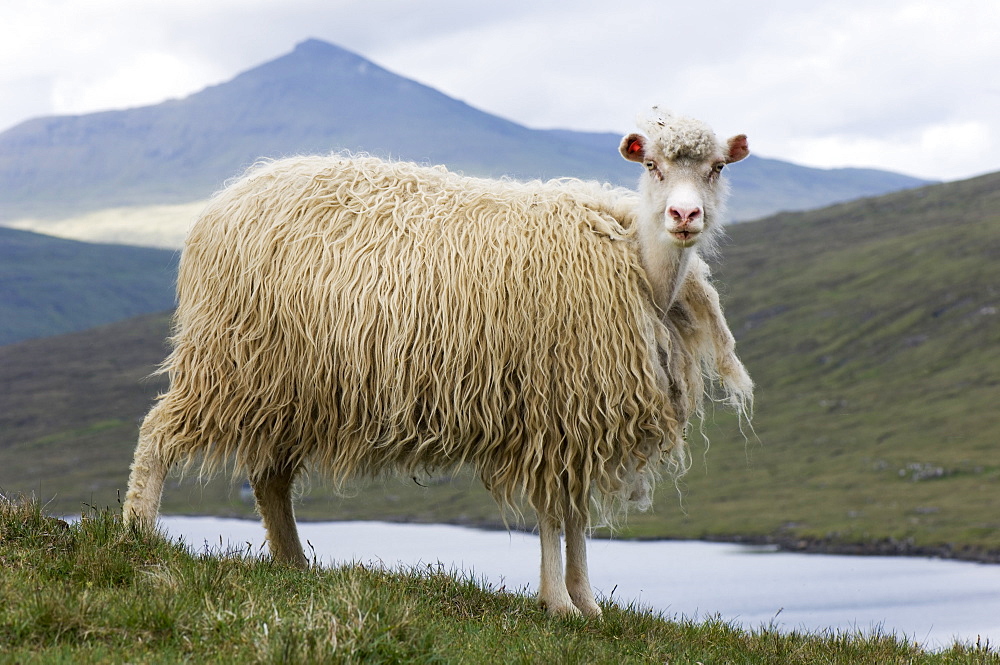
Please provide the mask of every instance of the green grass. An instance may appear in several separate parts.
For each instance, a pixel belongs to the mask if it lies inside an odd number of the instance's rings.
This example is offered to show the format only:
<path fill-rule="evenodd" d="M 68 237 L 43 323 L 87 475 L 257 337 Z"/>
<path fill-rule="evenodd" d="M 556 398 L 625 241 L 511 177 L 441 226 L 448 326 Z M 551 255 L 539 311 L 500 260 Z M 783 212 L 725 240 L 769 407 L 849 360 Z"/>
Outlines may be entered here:
<path fill-rule="evenodd" d="M 500 588 L 435 567 L 394 570 L 359 565 L 295 570 L 274 564 L 251 551 L 228 550 L 196 554 L 176 542 L 124 528 L 116 513 L 90 510 L 71 525 L 47 516 L 32 502 L 0 500 L 0 661 L 21 663 L 190 662 L 239 663 L 787 663 L 1000 663 L 1000 655 L 986 645 L 954 645 L 942 652 L 927 653 L 905 639 L 891 635 L 842 632 L 818 635 L 776 631 L 766 626 L 748 632 L 718 618 L 697 621 L 660 614 L 639 606 L 621 607 L 605 599 L 602 620 L 549 618 L 523 590 Z"/>

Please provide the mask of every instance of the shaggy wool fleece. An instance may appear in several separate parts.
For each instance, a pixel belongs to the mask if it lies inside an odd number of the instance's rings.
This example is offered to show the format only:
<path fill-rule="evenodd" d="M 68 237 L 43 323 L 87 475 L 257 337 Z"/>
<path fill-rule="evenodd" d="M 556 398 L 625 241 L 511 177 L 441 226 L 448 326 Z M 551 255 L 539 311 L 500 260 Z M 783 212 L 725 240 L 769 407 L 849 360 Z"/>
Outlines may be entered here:
<path fill-rule="evenodd" d="M 517 510 L 523 498 L 532 507 L 561 519 L 565 509 L 585 513 L 595 497 L 606 520 L 630 499 L 646 502 L 657 468 L 683 467 L 684 441 L 663 367 L 678 334 L 662 323 L 652 302 L 634 234 L 634 195 L 574 180 L 522 183 L 465 178 L 446 171 L 364 157 L 298 157 L 259 165 L 215 197 L 189 235 L 181 260 L 173 352 L 163 364 L 171 385 L 147 418 L 144 431 L 167 463 L 200 461 L 208 473 L 232 459 L 236 472 L 257 475 L 290 465 L 317 469 L 340 485 L 349 478 L 391 472 L 415 474 L 471 465 L 501 506 Z M 701 382 L 685 400 L 700 404 Z"/>

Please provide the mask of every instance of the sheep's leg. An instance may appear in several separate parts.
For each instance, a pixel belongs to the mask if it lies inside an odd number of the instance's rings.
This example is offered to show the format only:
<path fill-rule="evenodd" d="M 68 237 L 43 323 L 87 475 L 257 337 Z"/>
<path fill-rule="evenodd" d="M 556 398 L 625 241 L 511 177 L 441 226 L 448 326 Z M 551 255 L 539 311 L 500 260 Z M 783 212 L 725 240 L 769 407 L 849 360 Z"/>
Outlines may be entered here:
<path fill-rule="evenodd" d="M 566 586 L 569 594 L 574 604 L 585 616 L 601 616 L 601 610 L 594 597 L 589 577 L 587 560 L 586 535 L 588 517 L 571 510 L 571 514 L 566 520 Z"/>
<path fill-rule="evenodd" d="M 151 423 L 155 415 L 151 412 L 145 419 L 141 429 L 131 468 L 123 509 L 123 520 L 126 525 L 134 524 L 147 529 L 154 528 L 160 504 L 164 482 L 169 466 L 162 458 L 158 451 L 157 441 L 151 432 Z"/>
<path fill-rule="evenodd" d="M 290 467 L 281 469 L 270 469 L 258 476 L 249 478 L 255 496 L 257 509 L 262 519 L 270 551 L 274 560 L 305 568 L 308 564 L 297 531 L 291 497 L 292 486 L 297 469 Z"/>
<path fill-rule="evenodd" d="M 557 615 L 579 614 L 580 610 L 575 605 L 567 589 L 563 574 L 563 567 L 560 532 L 560 523 L 551 516 L 539 513 L 538 517 L 541 552 L 541 577 L 538 597 L 539 603 L 547 609 L 550 614 Z"/>

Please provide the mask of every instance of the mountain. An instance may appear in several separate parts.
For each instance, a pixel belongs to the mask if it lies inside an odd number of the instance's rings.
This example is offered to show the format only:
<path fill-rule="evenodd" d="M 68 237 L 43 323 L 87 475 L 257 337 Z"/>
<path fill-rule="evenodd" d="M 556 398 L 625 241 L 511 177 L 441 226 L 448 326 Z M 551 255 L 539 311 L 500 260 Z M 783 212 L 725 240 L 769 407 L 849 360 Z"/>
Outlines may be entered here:
<path fill-rule="evenodd" d="M 421 162 L 440 163 L 472 175 L 542 178 L 573 176 L 631 186 L 638 180 L 638 167 L 619 158 L 617 135 L 530 129 L 470 107 L 431 88 L 392 73 L 355 54 L 323 41 L 307 40 L 290 53 L 185 98 L 134 109 L 29 120 L 0 134 L 0 223 L 24 217 L 64 217 L 109 207 L 189 202 L 202 199 L 261 157 L 349 150 Z M 922 180 L 879 171 L 809 169 L 783 162 L 755 158 L 732 170 L 734 188 L 732 218 L 743 220 L 780 210 L 799 209 L 925 184 Z"/>
<path fill-rule="evenodd" d="M 66 240 L 0 227 L 0 345 L 31 338 L 84 329 L 173 306 L 177 252 L 115 245 L 99 245 Z"/>
<path fill-rule="evenodd" d="M 681 480 L 682 504 L 669 480 L 658 492 L 654 513 L 630 515 L 623 536 L 774 541 L 792 548 L 891 553 L 919 553 L 983 559 L 1000 555 L 1000 471 L 995 450 L 1000 431 L 996 406 L 1000 377 L 1000 173 L 852 202 L 815 211 L 783 214 L 732 227 L 720 260 L 713 267 L 741 354 L 757 384 L 753 427 L 742 427 L 720 407 L 708 415 L 702 431 L 713 441 L 708 454 L 697 426 L 690 436 L 695 467 Z M 127 476 L 137 424 L 164 378 L 139 383 L 163 356 L 168 316 L 159 315 L 121 322 L 95 330 L 0 346 L 0 490 L 38 494 L 43 501 L 56 496 L 52 509 L 76 512 L 81 502 L 113 506 Z M 420 485 L 406 481 L 379 483 L 343 500 L 331 497 L 317 476 L 296 509 L 305 518 L 426 520 L 497 524 L 496 507 L 469 477 L 463 476 Z M 168 486 L 164 504 L 169 512 L 249 515 L 252 510 L 223 477 L 206 485 Z"/>

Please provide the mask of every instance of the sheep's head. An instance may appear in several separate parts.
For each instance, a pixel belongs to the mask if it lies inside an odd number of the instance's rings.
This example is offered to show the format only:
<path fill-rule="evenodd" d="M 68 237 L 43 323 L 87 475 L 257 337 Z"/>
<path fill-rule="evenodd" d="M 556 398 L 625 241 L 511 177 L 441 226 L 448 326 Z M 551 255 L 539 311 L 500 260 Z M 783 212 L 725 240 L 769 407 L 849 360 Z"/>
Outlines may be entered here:
<path fill-rule="evenodd" d="M 746 135 L 737 135 L 722 143 L 709 127 L 697 120 L 673 115 L 654 106 L 652 115 L 639 121 L 639 125 L 646 133 L 632 133 L 622 139 L 620 150 L 625 159 L 642 164 L 647 170 L 641 182 L 645 219 L 656 223 L 658 234 L 665 234 L 675 244 L 682 247 L 691 247 L 718 228 L 727 190 L 721 175 L 725 165 L 744 159 L 749 153 Z"/>

